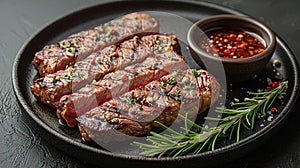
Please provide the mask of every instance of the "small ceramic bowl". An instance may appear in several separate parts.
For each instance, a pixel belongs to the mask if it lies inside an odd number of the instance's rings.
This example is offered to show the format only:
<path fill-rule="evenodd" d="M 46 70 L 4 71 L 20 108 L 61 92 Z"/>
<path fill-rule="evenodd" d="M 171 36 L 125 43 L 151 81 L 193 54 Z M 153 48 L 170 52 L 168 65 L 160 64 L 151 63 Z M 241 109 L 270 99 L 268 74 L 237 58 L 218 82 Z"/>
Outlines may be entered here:
<path fill-rule="evenodd" d="M 187 36 L 188 44 L 192 55 L 196 62 L 200 64 L 203 68 L 210 69 L 220 68 L 220 65 L 223 65 L 224 71 L 226 76 L 226 80 L 230 82 L 239 82 L 244 81 L 253 77 L 260 72 L 266 65 L 269 61 L 273 54 L 275 50 L 276 44 L 276 38 L 274 34 L 268 27 L 261 23 L 251 18 L 245 16 L 229 15 L 216 15 L 201 20 L 195 23 L 189 30 Z M 200 47 L 201 41 L 208 38 L 206 34 L 211 31 L 216 30 L 222 30 L 220 29 L 234 30 L 248 32 L 252 34 L 263 40 L 265 47 L 264 51 L 250 57 L 242 58 L 226 58 L 210 54 L 205 50 Z M 206 67 L 211 66 L 213 67 Z"/>

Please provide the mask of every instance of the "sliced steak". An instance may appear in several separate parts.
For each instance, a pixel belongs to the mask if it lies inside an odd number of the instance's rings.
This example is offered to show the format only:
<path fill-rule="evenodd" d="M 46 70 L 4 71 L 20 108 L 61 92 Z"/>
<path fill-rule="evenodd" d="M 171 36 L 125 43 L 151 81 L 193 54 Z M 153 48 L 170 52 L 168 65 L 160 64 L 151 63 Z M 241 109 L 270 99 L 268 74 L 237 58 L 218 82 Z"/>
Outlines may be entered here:
<path fill-rule="evenodd" d="M 65 69 L 67 65 L 72 64 L 84 58 L 94 52 L 105 47 L 115 43 L 131 37 L 135 34 L 143 32 L 158 32 L 159 25 L 157 21 L 149 15 L 145 13 L 140 12 L 137 12 L 126 15 L 121 18 L 104 24 L 96 27 L 90 30 L 83 31 L 76 34 L 70 36 L 70 37 L 59 42 L 58 43 L 45 46 L 42 50 L 36 53 L 34 58 L 32 62 L 37 69 L 40 75 L 44 76 L 48 74 L 55 73 L 56 71 Z"/>
<path fill-rule="evenodd" d="M 59 107 L 57 111 L 57 116 L 64 119 L 69 127 L 73 127 L 77 124 L 76 117 L 81 115 L 85 112 L 109 100 L 114 97 L 117 97 L 135 88 L 142 87 L 152 81 L 158 79 L 167 74 L 177 69 L 187 69 L 186 64 L 183 59 L 182 56 L 173 51 L 169 51 L 162 54 L 158 54 L 151 57 L 147 57 L 143 62 L 128 66 L 122 70 L 118 70 L 113 72 L 106 75 L 102 79 L 97 82 L 93 82 L 92 85 L 79 89 L 78 91 L 69 95 L 66 95 L 61 98 L 59 103 Z"/>
<path fill-rule="evenodd" d="M 190 69 L 185 71 L 178 70 L 157 80 L 151 82 L 144 87 L 130 91 L 119 97 L 113 99 L 85 113 L 77 118 L 79 129 L 83 138 L 88 141 L 93 140 L 97 142 L 105 142 L 115 140 L 113 139 L 120 140 L 125 139 L 131 136 L 143 136 L 148 135 L 150 131 L 162 131 L 161 127 L 157 125 L 154 121 L 158 121 L 168 126 L 170 126 L 176 119 L 179 113 L 183 114 L 187 113 L 191 116 L 193 116 L 204 111 L 210 107 L 210 104 L 216 101 L 215 97 L 218 97 L 220 88 L 219 84 L 215 78 L 204 70 L 198 70 Z"/>
<path fill-rule="evenodd" d="M 32 92 L 36 98 L 44 103 L 56 108 L 57 103 L 62 96 L 74 92 L 87 84 L 91 83 L 94 80 L 98 80 L 108 73 L 134 63 L 140 62 L 144 60 L 149 56 L 151 56 L 169 51 L 173 51 L 180 52 L 180 50 L 177 38 L 171 34 L 150 34 L 152 35 L 136 36 L 132 39 L 127 40 L 123 42 L 105 48 L 92 54 L 83 60 L 75 63 L 74 65 L 70 65 L 66 70 L 60 70 L 55 73 L 47 75 L 36 80 L 31 87 Z"/>

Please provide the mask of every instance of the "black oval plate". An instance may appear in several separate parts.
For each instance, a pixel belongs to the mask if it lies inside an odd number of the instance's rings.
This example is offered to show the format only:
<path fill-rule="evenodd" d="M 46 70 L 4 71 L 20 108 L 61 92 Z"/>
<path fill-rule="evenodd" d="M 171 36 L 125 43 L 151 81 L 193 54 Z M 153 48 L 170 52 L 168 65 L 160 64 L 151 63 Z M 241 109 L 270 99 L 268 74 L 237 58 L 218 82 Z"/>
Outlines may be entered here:
<path fill-rule="evenodd" d="M 56 118 L 54 110 L 36 101 L 30 91 L 30 87 L 37 73 L 31 63 L 35 52 L 41 49 L 47 44 L 53 43 L 81 30 L 87 29 L 134 11 L 162 11 L 181 16 L 193 22 L 208 16 L 220 14 L 228 14 L 245 15 L 239 12 L 213 4 L 200 2 L 168 1 L 123 1 L 119 2 L 103 3 L 79 10 L 75 11 L 52 22 L 37 32 L 26 42 L 17 55 L 13 66 L 12 77 L 14 89 L 16 95 L 21 105 L 38 126 L 40 134 L 48 141 L 58 148 L 75 157 L 97 165 L 124 166 L 149 166 L 154 167 L 185 166 L 209 166 L 224 163 L 241 156 L 274 133 L 285 120 L 293 107 L 299 91 L 298 66 L 295 58 L 288 47 L 277 37 L 278 44 L 276 50 L 272 59 L 261 74 L 255 79 L 241 83 L 232 84 L 228 85 L 228 91 L 227 96 L 228 102 L 237 97 L 243 97 L 245 94 L 239 94 L 249 90 L 254 90 L 261 86 L 265 85 L 266 77 L 274 77 L 274 70 L 282 75 L 284 80 L 288 80 L 288 88 L 284 97 L 278 105 L 279 112 L 274 117 L 272 121 L 265 121 L 261 119 L 258 121 L 253 131 L 243 131 L 242 134 L 243 139 L 237 143 L 225 143 L 215 150 L 206 152 L 196 155 L 189 155 L 176 158 L 148 158 L 132 154 L 112 153 L 103 149 L 82 143 L 78 131 L 61 126 Z M 174 26 L 178 23 L 178 19 L 157 18 L 161 24 L 161 30 L 165 32 L 171 32 L 184 39 L 187 32 L 186 27 Z M 184 46 L 183 49 L 183 54 L 186 58 L 189 65 L 198 67 Z M 271 62 L 277 58 L 281 63 L 281 67 L 274 69 Z"/>

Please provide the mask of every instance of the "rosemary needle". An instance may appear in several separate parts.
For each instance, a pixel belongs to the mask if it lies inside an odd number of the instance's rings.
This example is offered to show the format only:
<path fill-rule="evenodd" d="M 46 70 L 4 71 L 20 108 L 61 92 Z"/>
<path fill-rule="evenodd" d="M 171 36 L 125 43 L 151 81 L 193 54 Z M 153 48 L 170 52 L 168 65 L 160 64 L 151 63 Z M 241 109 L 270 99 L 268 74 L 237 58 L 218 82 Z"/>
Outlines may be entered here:
<path fill-rule="evenodd" d="M 156 157 L 161 157 L 165 156 L 176 157 L 192 152 L 196 154 L 200 153 L 203 149 L 214 150 L 218 138 L 225 134 L 229 134 L 229 139 L 231 139 L 235 133 L 237 143 L 240 139 L 240 132 L 242 127 L 249 129 L 253 129 L 257 114 L 266 115 L 267 110 L 271 107 L 276 98 L 284 91 L 287 86 L 287 82 L 282 82 L 275 88 L 269 91 L 256 93 L 254 92 L 247 92 L 251 98 L 245 98 L 245 102 L 233 103 L 231 106 L 235 108 L 216 107 L 216 112 L 227 115 L 223 118 L 213 118 L 207 117 L 204 119 L 219 121 L 219 125 L 208 129 L 206 129 L 190 120 L 186 117 L 189 115 L 178 115 L 184 122 L 184 127 L 181 128 L 183 132 L 178 132 L 170 128 L 159 122 L 155 121 L 159 126 L 165 129 L 168 133 L 160 134 L 153 132 L 146 138 L 149 143 L 133 142 L 132 145 L 136 146 L 143 150 L 140 154 L 145 156 Z M 203 131 L 200 133 L 188 130 L 189 126 L 192 126 Z"/>

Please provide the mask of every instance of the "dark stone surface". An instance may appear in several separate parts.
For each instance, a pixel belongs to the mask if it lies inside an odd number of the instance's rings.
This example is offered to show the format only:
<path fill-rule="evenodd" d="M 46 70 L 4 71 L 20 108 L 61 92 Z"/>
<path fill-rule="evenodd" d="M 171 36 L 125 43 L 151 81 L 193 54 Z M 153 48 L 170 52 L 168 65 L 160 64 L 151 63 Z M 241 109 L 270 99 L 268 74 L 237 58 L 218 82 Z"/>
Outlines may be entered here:
<path fill-rule="evenodd" d="M 25 112 L 21 110 L 14 95 L 11 80 L 11 69 L 15 56 L 20 48 L 32 34 L 48 22 L 73 10 L 99 2 L 96 0 L 66 0 L 62 1 L 58 0 L 28 0 L 24 1 L 20 0 L 0 0 L 0 56 L 0 118 L 0 167 L 83 167 L 92 167 L 88 164 L 70 157 L 52 146 L 38 134 L 36 129 L 30 126 L 30 121 Z M 265 23 L 287 43 L 297 57 L 298 63 L 300 60 L 300 49 L 299 45 L 300 41 L 300 1 L 294 0 L 287 0 L 283 1 L 273 0 L 264 1 L 258 0 L 211 0 L 211 2 L 226 6 L 243 12 Z M 246 168 L 259 167 L 270 168 L 279 167 L 286 168 L 300 167 L 300 129 L 298 121 L 300 117 L 299 113 L 300 101 L 298 100 L 295 109 L 286 123 L 267 143 L 245 157 L 237 161 L 226 166 L 227 167 L 242 167 Z"/>

